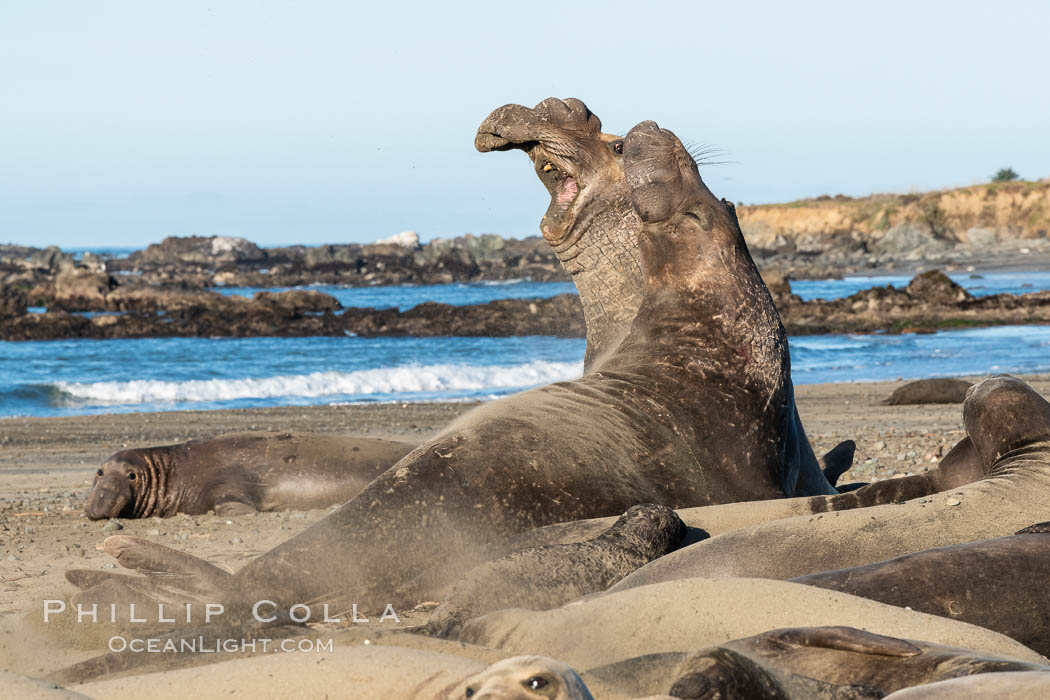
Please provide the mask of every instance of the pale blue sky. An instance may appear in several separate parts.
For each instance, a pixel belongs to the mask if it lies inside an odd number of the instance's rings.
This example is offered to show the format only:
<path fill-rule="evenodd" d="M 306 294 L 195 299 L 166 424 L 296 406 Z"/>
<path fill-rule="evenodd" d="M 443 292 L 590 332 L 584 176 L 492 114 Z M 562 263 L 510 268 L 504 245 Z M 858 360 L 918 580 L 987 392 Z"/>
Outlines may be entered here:
<path fill-rule="evenodd" d="M 376 3 L 369 8 L 347 1 L 82 2 L 35 1 L 0 5 L 0 242 L 66 245 L 143 245 L 169 235 L 238 235 L 264 244 L 369 241 L 411 228 L 425 238 L 486 232 L 534 235 L 548 199 L 522 153 L 477 154 L 472 147 L 475 128 L 491 109 L 509 101 L 531 105 L 547 96 L 580 97 L 601 117 L 607 131 L 624 132 L 640 120 L 655 119 L 687 141 L 713 144 L 732 162 L 702 171 L 713 192 L 737 202 L 771 202 L 815 195 L 938 188 L 983 181 L 999 167 L 1010 166 L 1029 179 L 1050 176 L 1050 97 L 1046 75 L 1050 2 L 996 2 L 478 3 Z"/>

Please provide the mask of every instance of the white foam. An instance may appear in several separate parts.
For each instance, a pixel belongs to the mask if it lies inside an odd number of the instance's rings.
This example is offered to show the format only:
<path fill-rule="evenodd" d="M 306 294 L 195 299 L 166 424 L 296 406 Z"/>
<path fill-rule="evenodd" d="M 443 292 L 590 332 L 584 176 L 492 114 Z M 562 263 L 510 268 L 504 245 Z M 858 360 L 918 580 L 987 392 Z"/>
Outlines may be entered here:
<path fill-rule="evenodd" d="M 431 365 L 373 369 L 348 372 L 328 372 L 260 378 L 176 381 L 144 380 L 85 383 L 59 382 L 54 386 L 78 403 L 99 404 L 130 404 L 208 402 L 255 398 L 318 398 L 330 396 L 362 397 L 379 394 L 396 395 L 490 392 L 497 390 L 520 389 L 576 378 L 582 374 L 582 362 L 534 362 L 510 366 Z"/>

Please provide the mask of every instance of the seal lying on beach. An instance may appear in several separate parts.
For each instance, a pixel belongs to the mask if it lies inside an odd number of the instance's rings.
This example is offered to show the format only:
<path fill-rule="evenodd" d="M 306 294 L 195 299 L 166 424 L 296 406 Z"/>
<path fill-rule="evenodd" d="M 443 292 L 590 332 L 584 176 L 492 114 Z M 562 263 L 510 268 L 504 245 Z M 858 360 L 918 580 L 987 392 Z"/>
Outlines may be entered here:
<path fill-rule="evenodd" d="M 500 651 L 507 655 L 537 653 L 559 659 L 579 669 L 591 669 L 640 656 L 692 652 L 780 628 L 831 625 L 845 625 L 883 634 L 910 638 L 1043 664 L 1046 658 L 1002 634 L 966 623 L 909 610 L 850 595 L 786 581 L 732 578 L 694 578 L 672 581 L 586 598 L 547 611 L 505 609 L 467 621 L 457 641 Z M 664 684 L 646 691 L 666 690 L 675 676 L 669 667 Z"/>
<path fill-rule="evenodd" d="M 1005 634 L 1044 655 L 1050 654 L 1050 595 L 1045 587 L 1050 578 L 1050 522 L 1022 529 L 1016 535 L 928 550 L 873 564 L 793 578 L 794 582 L 835 590 L 890 604 L 978 625 Z"/>
<path fill-rule="evenodd" d="M 731 641 L 714 648 L 699 652 L 686 660 L 680 670 L 681 675 L 670 688 L 670 695 L 681 698 L 767 698 L 788 700 L 819 697 L 830 698 L 880 698 L 891 692 L 917 685 L 979 673 L 1050 671 L 1050 667 L 1005 657 L 990 656 L 969 650 L 871 633 L 850 627 L 834 626 L 777 629 L 751 637 Z"/>
<path fill-rule="evenodd" d="M 442 637 L 455 636 L 464 622 L 473 617 L 504 608 L 549 609 L 594 592 L 602 591 L 642 565 L 674 549 L 685 534 L 685 526 L 673 510 L 662 506 L 640 505 L 631 508 L 604 533 L 586 542 L 544 546 L 520 550 L 500 559 L 480 565 L 468 572 L 445 600 L 432 614 L 422 632 L 429 635 Z"/>
<path fill-rule="evenodd" d="M 732 206 L 716 199 L 701 182 L 696 165 L 674 135 L 649 122 L 634 127 L 623 142 L 623 157 L 600 131 L 598 120 L 579 103 L 546 124 L 530 152 L 537 163 L 553 162 L 576 183 L 576 194 L 567 198 L 564 181 L 556 187 L 545 221 L 548 239 L 584 238 L 607 189 L 627 195 L 646 222 L 641 243 L 647 292 L 629 335 L 580 379 L 542 387 L 481 406 L 402 459 L 335 512 L 226 579 L 215 579 L 218 590 L 208 593 L 226 602 L 230 613 L 264 598 L 278 603 L 329 602 L 334 610 L 416 601 L 456 579 L 471 566 L 501 554 L 506 541 L 525 530 L 549 523 L 621 513 L 641 501 L 674 507 L 783 497 L 784 493 L 835 492 L 812 459 L 812 471 L 804 470 L 800 454 L 810 448 L 797 423 L 783 326 L 746 247 Z M 150 564 L 152 571 L 164 571 L 172 565 L 162 556 Z M 622 157 L 625 179 L 612 178 Z"/>
<path fill-rule="evenodd" d="M 466 681 L 448 694 L 448 700 L 472 699 L 539 700 L 594 700 L 585 683 L 573 669 L 557 660 L 538 656 L 520 656 L 501 660 Z"/>
<path fill-rule="evenodd" d="M 736 530 L 678 550 L 639 569 L 611 589 L 616 590 L 673 579 L 700 576 L 743 576 L 786 579 L 820 572 L 868 564 L 928 549 L 1009 535 L 1034 522 L 1043 521 L 1050 510 L 1050 404 L 1027 384 L 1013 377 L 998 376 L 973 386 L 963 407 L 965 426 L 980 463 L 989 465 L 987 477 L 943 494 L 902 503 L 821 515 L 804 515 Z"/>
<path fill-rule="evenodd" d="M 961 403 L 965 400 L 966 394 L 972 383 L 968 381 L 951 378 L 933 378 L 913 381 L 903 385 L 894 390 L 884 403 L 888 405 L 945 404 Z"/>
<path fill-rule="evenodd" d="M 324 434 L 242 432 L 166 446 L 122 450 L 108 458 L 98 467 L 85 511 L 89 519 L 167 517 L 180 513 L 199 514 L 212 510 L 230 512 L 241 510 L 263 511 L 319 508 L 347 501 L 383 471 L 407 454 L 414 446 L 395 441 Z"/>

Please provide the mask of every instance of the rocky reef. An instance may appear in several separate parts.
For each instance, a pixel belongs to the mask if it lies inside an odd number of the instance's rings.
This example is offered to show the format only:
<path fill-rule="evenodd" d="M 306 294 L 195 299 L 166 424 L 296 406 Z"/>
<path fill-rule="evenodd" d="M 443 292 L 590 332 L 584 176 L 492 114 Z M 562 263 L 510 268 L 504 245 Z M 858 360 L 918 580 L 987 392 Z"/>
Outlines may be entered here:
<path fill-rule="evenodd" d="M 0 245 L 0 340 L 181 336 L 434 335 L 500 336 L 533 334 L 584 336 L 580 301 L 572 294 L 545 300 L 504 300 L 469 307 L 430 303 L 408 310 L 343 309 L 335 298 L 315 291 L 260 292 L 251 299 L 214 292 L 222 286 L 276 288 L 322 285 L 364 286 L 454 283 L 527 278 L 536 281 L 567 281 L 568 277 L 543 238 L 507 239 L 492 234 L 433 240 L 423 245 L 414 232 L 405 232 L 376 243 L 264 248 L 239 237 L 170 237 L 121 259 L 86 253 L 78 258 L 59 249 Z M 938 271 L 920 273 L 906 288 L 877 287 L 844 299 L 803 301 L 791 293 L 790 278 L 821 278 L 888 270 L 920 271 L 931 266 L 951 270 L 1007 265 L 1050 269 L 1050 181 L 988 184 L 925 194 L 821 197 L 787 204 L 738 207 L 738 214 L 752 253 L 773 292 L 788 331 L 793 335 L 848 332 L 918 332 L 942 328 L 1021 323 L 1050 323 L 1050 292 L 975 298 Z"/>
<path fill-rule="evenodd" d="M 311 289 L 256 293 L 252 298 L 225 295 L 210 291 L 120 285 L 108 274 L 73 267 L 58 275 L 47 312 L 34 313 L 26 306 L 27 294 L 16 286 L 0 287 L 0 340 L 43 340 L 63 338 L 220 337 L 297 336 L 498 336 L 543 335 L 584 338 L 585 328 L 581 304 L 576 296 L 567 294 L 545 299 L 508 299 L 476 305 L 458 306 L 428 302 L 402 312 L 396 309 L 343 308 L 334 297 Z M 976 298 L 938 270 L 918 274 L 905 288 L 875 287 L 842 299 L 805 301 L 791 292 L 790 281 L 767 272 L 767 281 L 790 335 L 877 332 L 929 332 L 937 329 L 1008 324 L 1050 323 L 1050 291 L 1018 295 L 1002 294 Z"/>

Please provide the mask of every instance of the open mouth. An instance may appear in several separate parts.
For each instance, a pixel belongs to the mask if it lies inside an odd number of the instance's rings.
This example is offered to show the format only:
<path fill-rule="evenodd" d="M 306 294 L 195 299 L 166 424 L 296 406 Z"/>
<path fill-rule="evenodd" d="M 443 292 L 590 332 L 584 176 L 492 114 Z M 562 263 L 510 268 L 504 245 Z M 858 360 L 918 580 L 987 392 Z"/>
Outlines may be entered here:
<path fill-rule="evenodd" d="M 544 238 L 552 245 L 562 243 L 570 230 L 574 216 L 574 207 L 583 188 L 574 176 L 540 152 L 534 147 L 528 153 L 534 161 L 535 172 L 550 194 L 551 200 L 540 226 Z"/>

